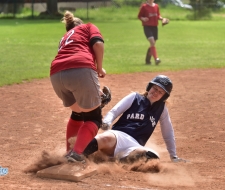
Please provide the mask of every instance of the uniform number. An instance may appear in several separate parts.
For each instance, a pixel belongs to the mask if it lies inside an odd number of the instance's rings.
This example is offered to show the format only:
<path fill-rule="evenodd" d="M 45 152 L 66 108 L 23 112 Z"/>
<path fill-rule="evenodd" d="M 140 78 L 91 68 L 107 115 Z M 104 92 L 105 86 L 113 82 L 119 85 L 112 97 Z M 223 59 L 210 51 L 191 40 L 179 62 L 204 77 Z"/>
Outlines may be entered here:
<path fill-rule="evenodd" d="M 64 38 L 66 37 L 62 37 L 61 42 L 60 40 L 58 51 L 59 51 L 64 47 L 74 41 L 69 39 L 71 38 L 70 37 L 75 33 L 75 30 L 70 30 L 68 34 L 66 35 L 68 36 L 65 41 Z"/>

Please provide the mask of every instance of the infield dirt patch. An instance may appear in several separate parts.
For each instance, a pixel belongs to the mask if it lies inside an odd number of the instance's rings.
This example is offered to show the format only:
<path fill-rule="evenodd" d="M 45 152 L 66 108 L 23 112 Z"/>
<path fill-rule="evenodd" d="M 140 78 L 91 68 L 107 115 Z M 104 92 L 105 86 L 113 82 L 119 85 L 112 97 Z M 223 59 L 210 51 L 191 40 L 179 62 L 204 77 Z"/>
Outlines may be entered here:
<path fill-rule="evenodd" d="M 207 69 L 205 70 L 193 70 L 174 72 L 150 73 L 152 72 L 117 75 L 107 75 L 105 79 L 100 79 L 101 86 L 109 86 L 112 92 L 112 101 L 103 109 L 103 114 L 110 110 L 121 98 L 133 91 L 143 92 L 148 82 L 158 74 L 163 74 L 169 76 L 173 82 L 174 86 L 169 102 L 168 107 L 175 132 L 178 156 L 191 161 L 186 163 L 171 163 L 164 143 L 161 135 L 160 126 L 157 127 L 153 135 L 148 142 L 147 146 L 152 148 L 159 152 L 161 159 L 159 163 L 151 163 L 149 164 L 137 163 L 137 165 L 124 166 L 113 162 L 106 162 L 95 164 L 97 168 L 98 173 L 79 182 L 74 182 L 36 177 L 35 173 L 37 169 L 37 163 L 43 159 L 42 155 L 43 151 L 48 153 L 50 160 L 54 162 L 48 164 L 52 165 L 62 162 L 61 158 L 65 150 L 65 137 L 66 125 L 70 115 L 70 110 L 63 107 L 61 102 L 55 94 L 48 78 L 16 85 L 0 87 L 0 138 L 1 152 L 0 167 L 8 169 L 8 174 L 0 176 L 0 189 L 5 189 L 9 190 L 14 189 L 65 189 L 88 190 L 134 189 L 139 190 L 165 190 L 163 189 L 184 190 L 222 190 L 225 186 L 225 164 L 224 160 L 225 150 L 225 103 L 224 99 L 225 89 L 225 69 Z M 33 173 L 26 173 L 27 169 L 33 169 Z M 46 163 L 42 163 L 42 167 L 46 167 Z"/>

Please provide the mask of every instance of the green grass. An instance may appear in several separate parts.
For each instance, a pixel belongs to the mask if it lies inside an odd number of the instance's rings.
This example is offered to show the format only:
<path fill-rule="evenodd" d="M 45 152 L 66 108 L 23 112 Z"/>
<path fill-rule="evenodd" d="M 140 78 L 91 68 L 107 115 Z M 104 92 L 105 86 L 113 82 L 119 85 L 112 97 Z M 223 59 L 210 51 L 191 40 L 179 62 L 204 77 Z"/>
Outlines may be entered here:
<path fill-rule="evenodd" d="M 113 19 L 98 19 L 90 13 L 94 17 L 93 20 L 83 20 L 86 22 L 92 22 L 99 27 L 104 37 L 105 43 L 105 51 L 103 67 L 105 68 L 108 74 L 149 71 L 147 72 L 180 70 L 196 68 L 220 68 L 225 67 L 225 61 L 224 49 L 225 41 L 224 37 L 225 25 L 223 20 L 211 21 L 189 21 L 181 19 L 172 19 L 169 25 L 163 27 L 159 24 L 159 39 L 156 45 L 159 56 L 163 62 L 159 66 L 151 65 L 145 65 L 144 59 L 146 51 L 149 45 L 144 35 L 140 21 L 136 19 L 137 12 L 127 20 L 128 13 L 124 13 L 120 20 L 118 14 L 119 13 L 107 12 Z M 55 56 L 57 52 L 58 43 L 65 31 L 64 26 L 59 20 L 40 20 L 36 19 L 32 20 L 18 19 L 0 19 L 0 39 L 1 43 L 0 54 L 0 86 L 11 84 L 18 83 L 36 78 L 44 78 L 49 76 L 50 63 Z M 171 14 L 164 12 L 165 16 Z M 172 16 L 182 18 L 182 16 Z"/>
<path fill-rule="evenodd" d="M 223 33 L 225 26 L 222 22 L 215 22 L 199 21 L 195 22 L 187 21 L 186 22 L 180 21 L 172 22 L 167 26 L 163 27 L 159 26 L 159 39 L 156 46 L 158 51 L 158 55 L 162 60 L 162 64 L 157 67 L 153 65 L 152 66 L 144 65 L 145 54 L 148 47 L 148 42 L 145 38 L 141 27 L 139 21 L 129 21 L 129 22 L 118 24 L 118 23 L 113 26 L 110 24 L 104 24 L 102 30 L 106 41 L 105 45 L 106 49 L 105 60 L 106 68 L 109 72 L 118 73 L 131 72 L 152 71 L 181 70 L 195 68 L 202 68 L 223 67 L 225 66 L 224 55 L 224 50 L 225 40 L 223 36 Z M 113 34 L 109 31 L 113 30 Z M 101 29 L 101 24 L 99 24 L 99 25 Z"/>
<path fill-rule="evenodd" d="M 118 22 L 122 20 L 136 20 L 139 9 L 139 7 L 128 7 L 124 6 L 120 8 L 112 7 L 105 7 L 94 9 L 89 9 L 88 14 L 86 9 L 77 9 L 75 13 L 74 14 L 78 17 L 84 19 L 88 18 L 95 21 L 118 21 Z M 160 7 L 160 14 L 170 19 L 171 20 L 188 20 L 188 17 L 195 14 L 196 13 L 192 10 L 184 9 L 173 5 L 169 5 L 166 7 Z M 225 15 L 225 9 L 221 9 L 216 11 L 211 11 L 211 20 L 219 20 L 224 21 Z"/>

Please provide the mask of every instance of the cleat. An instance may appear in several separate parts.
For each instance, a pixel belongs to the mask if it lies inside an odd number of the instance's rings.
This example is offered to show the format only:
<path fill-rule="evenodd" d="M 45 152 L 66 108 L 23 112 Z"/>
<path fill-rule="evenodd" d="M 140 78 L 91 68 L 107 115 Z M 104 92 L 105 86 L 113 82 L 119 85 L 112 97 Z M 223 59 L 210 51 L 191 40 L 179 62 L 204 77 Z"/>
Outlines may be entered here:
<path fill-rule="evenodd" d="M 85 160 L 83 155 L 80 155 L 73 151 L 70 151 L 66 156 L 68 162 L 72 162 L 75 163 L 73 162 L 81 163 L 85 163 Z"/>
<path fill-rule="evenodd" d="M 149 160 L 155 159 L 159 159 L 159 157 L 156 152 L 152 151 L 137 151 L 139 152 L 134 151 L 134 152 L 127 156 L 120 159 L 119 161 L 122 163 L 133 163 L 138 161 L 142 159 L 142 160 L 144 159 L 146 163 Z"/>
<path fill-rule="evenodd" d="M 158 65 L 159 65 L 159 64 L 161 61 L 158 57 L 155 61 L 155 64 Z"/>
<path fill-rule="evenodd" d="M 151 151 L 147 151 L 145 154 L 145 158 L 146 156 L 147 160 L 152 159 L 159 159 L 159 156 L 155 153 Z"/>

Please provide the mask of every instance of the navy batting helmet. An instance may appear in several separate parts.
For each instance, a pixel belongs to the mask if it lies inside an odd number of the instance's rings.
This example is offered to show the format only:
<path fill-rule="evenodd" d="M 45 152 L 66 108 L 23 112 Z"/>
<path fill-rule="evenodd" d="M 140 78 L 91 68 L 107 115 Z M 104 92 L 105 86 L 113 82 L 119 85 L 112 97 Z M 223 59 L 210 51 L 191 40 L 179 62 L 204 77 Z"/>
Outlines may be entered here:
<path fill-rule="evenodd" d="M 169 97 L 173 87 L 172 81 L 166 76 L 164 75 L 159 75 L 157 76 L 149 82 L 146 88 L 146 91 L 149 91 L 152 86 L 155 85 L 156 85 L 162 88 L 166 93 L 162 98 L 163 101 L 167 99 Z"/>

